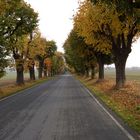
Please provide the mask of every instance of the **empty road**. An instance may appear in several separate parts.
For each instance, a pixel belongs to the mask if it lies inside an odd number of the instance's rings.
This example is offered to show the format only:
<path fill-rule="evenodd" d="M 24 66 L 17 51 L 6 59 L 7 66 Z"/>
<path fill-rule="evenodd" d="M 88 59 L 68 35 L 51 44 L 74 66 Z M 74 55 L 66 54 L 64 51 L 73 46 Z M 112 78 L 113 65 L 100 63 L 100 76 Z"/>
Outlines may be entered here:
<path fill-rule="evenodd" d="M 67 75 L 61 75 L 54 79 L 37 86 L 25 90 L 15 95 L 4 100 L 0 100 L 0 140 L 136 140 L 117 122 L 112 117 L 95 99 L 91 97 L 86 89 L 81 85 L 79 81 L 75 80 L 71 75 L 65 74 Z"/>

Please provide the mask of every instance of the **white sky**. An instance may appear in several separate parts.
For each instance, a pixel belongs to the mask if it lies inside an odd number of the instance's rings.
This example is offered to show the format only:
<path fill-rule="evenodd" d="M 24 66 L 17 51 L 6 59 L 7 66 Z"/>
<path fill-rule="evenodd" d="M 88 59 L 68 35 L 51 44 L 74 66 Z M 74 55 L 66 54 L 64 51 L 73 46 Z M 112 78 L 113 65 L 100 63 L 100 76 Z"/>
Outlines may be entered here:
<path fill-rule="evenodd" d="M 66 39 L 73 26 L 72 21 L 72 17 L 74 13 L 78 7 L 78 0 L 24 0 L 29 3 L 30 3 L 33 8 L 39 13 L 39 17 L 40 21 L 39 23 L 39 27 L 43 36 L 47 38 L 48 40 L 52 40 L 56 41 L 58 47 L 58 51 L 63 51 L 63 50 L 62 46 Z"/>
<path fill-rule="evenodd" d="M 63 53 L 63 49 L 62 47 L 67 37 L 67 36 L 73 27 L 72 21 L 72 17 L 78 7 L 78 0 L 24 0 L 29 3 L 30 3 L 33 8 L 39 13 L 39 20 L 40 18 L 39 27 L 41 32 L 43 36 L 47 38 L 48 40 L 52 40 L 56 41 L 58 47 L 58 51 L 62 51 Z M 127 67 L 138 66 L 140 67 L 140 39 L 135 43 L 133 44 L 132 51 L 127 61 Z"/>

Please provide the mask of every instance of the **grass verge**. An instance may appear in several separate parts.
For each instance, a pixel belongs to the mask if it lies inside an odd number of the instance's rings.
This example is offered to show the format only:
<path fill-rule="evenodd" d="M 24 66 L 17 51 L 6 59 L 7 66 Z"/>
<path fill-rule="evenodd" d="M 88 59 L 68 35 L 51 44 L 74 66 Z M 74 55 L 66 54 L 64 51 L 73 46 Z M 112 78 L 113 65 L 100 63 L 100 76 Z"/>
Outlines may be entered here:
<path fill-rule="evenodd" d="M 140 134 L 140 96 L 136 90 L 138 88 L 134 87 L 137 85 L 134 83 L 126 86 L 125 88 L 120 90 L 116 90 L 113 88 L 113 84 L 115 84 L 110 80 L 106 80 L 102 82 L 97 82 L 96 83 L 97 79 L 92 80 L 88 78 L 77 76 L 75 77 L 82 82 L 89 90 L 98 97 L 112 110 L 119 116 L 120 116 L 125 123 L 133 129 Z M 136 86 L 140 86 L 140 85 L 138 85 Z"/>
<path fill-rule="evenodd" d="M 0 89 L 0 99 L 7 97 L 16 93 L 25 89 L 27 89 L 42 83 L 51 79 L 53 78 L 49 78 L 45 79 L 47 78 L 43 78 L 38 80 L 32 81 L 26 81 L 24 85 L 18 86 L 15 84 L 10 84 L 6 86 L 1 86 Z"/>

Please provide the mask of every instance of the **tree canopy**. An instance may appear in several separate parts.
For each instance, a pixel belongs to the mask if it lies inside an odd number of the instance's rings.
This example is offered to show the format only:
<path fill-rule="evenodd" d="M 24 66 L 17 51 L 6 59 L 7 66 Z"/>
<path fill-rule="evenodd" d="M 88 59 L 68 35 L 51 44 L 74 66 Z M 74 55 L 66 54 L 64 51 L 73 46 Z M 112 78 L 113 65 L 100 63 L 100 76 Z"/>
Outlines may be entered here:
<path fill-rule="evenodd" d="M 74 23 L 75 29 L 77 32 L 79 36 L 83 37 L 85 41 L 87 44 L 92 46 L 95 51 L 100 53 L 107 54 L 112 54 L 116 69 L 116 87 L 121 88 L 119 87 L 123 87 L 125 84 L 125 67 L 126 61 L 130 52 L 131 52 L 131 47 L 133 42 L 135 38 L 139 33 L 140 28 L 139 19 L 139 8 L 135 5 L 139 3 L 139 1 L 133 2 L 134 1 L 129 1 L 119 0 L 121 1 L 113 0 L 114 1 L 108 0 L 110 1 L 104 0 L 95 0 L 91 1 L 87 0 L 83 2 L 81 2 L 81 3 L 78 11 L 74 18 Z"/>
<path fill-rule="evenodd" d="M 38 25 L 37 26 L 38 20 L 38 14 L 31 8 L 29 4 L 26 3 L 22 0 L 16 0 L 14 1 L 0 1 L 0 7 L 2 8 L 0 12 L 0 45 L 4 48 L 4 52 L 9 53 L 9 54 L 13 53 L 13 56 L 16 62 L 17 74 L 17 83 L 23 83 L 23 66 L 25 55 L 25 39 L 27 43 L 28 42 L 29 42 L 28 36 Z M 4 60 L 4 57 L 2 57 L 0 58 Z M 29 50 L 26 47 L 27 51 Z M 0 61 L 3 62 L 5 61 Z"/>

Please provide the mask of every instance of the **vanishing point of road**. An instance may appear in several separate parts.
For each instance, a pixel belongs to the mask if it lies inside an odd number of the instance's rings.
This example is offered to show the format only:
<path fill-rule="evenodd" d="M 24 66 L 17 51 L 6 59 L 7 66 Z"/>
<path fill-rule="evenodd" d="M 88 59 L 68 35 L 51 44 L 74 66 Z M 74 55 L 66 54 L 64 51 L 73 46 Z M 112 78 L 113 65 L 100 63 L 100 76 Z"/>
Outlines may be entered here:
<path fill-rule="evenodd" d="M 86 88 L 78 81 L 72 76 L 68 74 L 65 74 L 44 83 L 22 91 L 17 94 L 6 99 L 0 101 L 0 140 L 136 140 L 110 113 L 100 104 L 96 98 L 91 96 Z"/>

